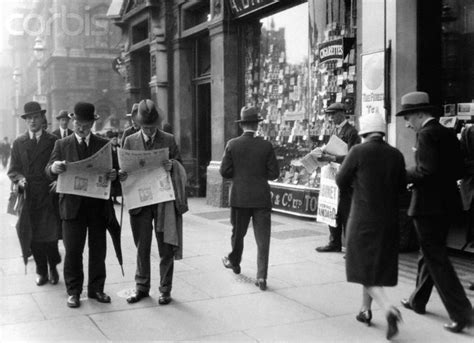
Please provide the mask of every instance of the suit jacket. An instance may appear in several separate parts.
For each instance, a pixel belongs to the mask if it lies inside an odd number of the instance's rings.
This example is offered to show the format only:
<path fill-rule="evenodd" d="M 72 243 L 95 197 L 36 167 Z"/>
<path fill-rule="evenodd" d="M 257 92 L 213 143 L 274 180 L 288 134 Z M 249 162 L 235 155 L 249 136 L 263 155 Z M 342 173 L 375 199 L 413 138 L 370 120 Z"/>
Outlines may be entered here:
<path fill-rule="evenodd" d="M 90 207 L 99 215 L 104 214 L 106 201 L 99 199 L 89 198 L 81 196 L 59 193 L 59 206 L 60 216 L 62 220 L 67 220 L 76 219 L 81 204 L 84 199 L 89 199 L 89 202 L 95 205 Z M 61 161 L 74 162 L 79 160 L 78 143 L 74 134 L 63 139 L 57 140 L 46 168 L 46 172 L 50 179 L 55 180 L 57 179 L 57 175 L 51 172 L 51 166 L 56 161 Z M 108 140 L 97 136 L 91 133 L 89 144 L 89 150 L 91 156 L 98 151 L 109 142 Z"/>
<path fill-rule="evenodd" d="M 52 133 L 52 134 L 61 139 L 62 138 L 61 136 L 61 132 L 59 128 L 55 130 Z M 67 128 L 66 132 L 67 136 L 68 136 L 74 133 L 74 131 L 68 128 Z"/>
<path fill-rule="evenodd" d="M 155 136 L 153 143 L 153 150 L 158 149 L 165 148 L 169 148 L 169 159 L 179 161 L 181 164 L 181 156 L 173 135 L 164 132 L 158 129 Z M 146 150 L 143 136 L 141 130 L 127 137 L 123 143 L 123 149 L 130 150 Z M 136 215 L 140 213 L 142 208 L 137 208 L 128 211 L 132 215 Z"/>
<path fill-rule="evenodd" d="M 345 125 L 344 125 L 336 136 L 338 137 L 345 142 L 348 146 L 348 150 L 349 150 L 355 145 L 359 143 L 360 143 L 360 138 L 357 131 L 354 126 L 353 126 L 349 123 L 347 121 Z M 336 163 L 342 163 L 344 159 L 345 156 L 336 156 Z"/>
<path fill-rule="evenodd" d="M 28 132 L 18 137 L 13 143 L 11 159 L 8 171 L 8 175 L 12 182 L 16 183 L 24 177 L 27 181 L 25 202 L 19 214 L 18 224 L 18 229 L 22 231 L 28 231 L 32 233 L 33 241 L 53 241 L 58 238 L 57 213 L 54 208 L 53 203 L 53 197 L 50 192 L 49 181 L 44 171 L 57 138 L 44 130 L 37 144 L 30 140 Z M 30 219 L 34 219 L 35 223 L 35 231 L 31 227 Z"/>
<path fill-rule="evenodd" d="M 129 127 L 128 127 L 123 133 L 121 141 L 121 146 L 123 149 L 125 141 L 127 137 L 141 130 L 139 129 L 138 129 L 133 126 Z"/>
<path fill-rule="evenodd" d="M 413 183 L 414 188 L 408 213 L 411 216 L 452 215 L 458 213 L 461 208 L 460 196 L 457 187 L 456 181 L 463 176 L 463 161 L 459 142 L 453 131 L 443 126 L 436 120 L 431 120 L 418 132 L 415 150 L 415 166 L 407 169 L 407 183 Z"/>
<path fill-rule="evenodd" d="M 279 175 L 279 168 L 272 144 L 259 137 L 254 137 L 254 133 L 246 132 L 239 137 L 232 139 L 227 143 L 220 168 L 221 175 L 225 178 L 232 179 L 232 184 L 230 192 L 230 206 L 234 207 L 255 208 L 271 208 L 271 200 L 270 187 L 267 181 L 276 179 Z"/>

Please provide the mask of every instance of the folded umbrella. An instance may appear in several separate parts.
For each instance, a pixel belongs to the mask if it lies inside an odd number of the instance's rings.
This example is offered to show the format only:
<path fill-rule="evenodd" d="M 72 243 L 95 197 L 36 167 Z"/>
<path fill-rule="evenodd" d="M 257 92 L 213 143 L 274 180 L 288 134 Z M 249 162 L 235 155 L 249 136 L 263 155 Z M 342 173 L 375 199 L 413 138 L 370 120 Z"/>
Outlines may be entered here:
<path fill-rule="evenodd" d="M 106 206 L 106 227 L 111 237 L 116 255 L 118 261 L 120 265 L 122 271 L 122 275 L 124 275 L 123 264 L 123 260 L 121 246 L 121 226 L 118 222 L 115 213 L 113 202 L 109 199 Z"/>
<path fill-rule="evenodd" d="M 21 192 L 19 190 L 18 194 L 16 208 L 16 212 L 18 215 L 18 220 L 16 226 L 17 233 L 19 240 L 20 245 L 22 252 L 23 259 L 25 267 L 25 275 L 27 272 L 27 268 L 28 258 L 31 254 L 32 233 L 32 229 L 30 220 L 30 216 L 28 214 L 28 206 L 26 201 L 26 189 Z M 23 211 L 26 213 L 22 215 Z"/>

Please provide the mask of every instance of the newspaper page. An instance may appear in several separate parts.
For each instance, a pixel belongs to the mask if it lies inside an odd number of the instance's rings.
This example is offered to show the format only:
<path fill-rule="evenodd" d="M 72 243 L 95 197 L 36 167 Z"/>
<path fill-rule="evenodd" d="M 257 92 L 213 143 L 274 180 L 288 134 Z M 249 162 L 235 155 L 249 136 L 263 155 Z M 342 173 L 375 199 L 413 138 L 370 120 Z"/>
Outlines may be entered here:
<path fill-rule="evenodd" d="M 331 226 L 336 226 L 336 219 L 337 209 L 339 198 L 339 190 L 335 181 L 335 176 L 339 168 L 340 164 L 335 163 L 331 163 L 321 168 L 321 175 L 319 195 L 318 200 L 317 217 L 317 221 L 325 223 Z"/>
<path fill-rule="evenodd" d="M 169 148 L 143 151 L 139 150 L 127 150 L 118 148 L 118 158 L 121 170 L 128 173 L 127 179 L 121 183 L 123 196 L 127 209 L 131 209 L 173 200 L 175 200 L 175 196 L 170 175 L 163 167 L 163 161 L 169 159 Z"/>
<path fill-rule="evenodd" d="M 320 161 L 317 159 L 317 155 L 315 151 L 321 148 L 316 148 L 310 152 L 300 159 L 301 164 L 302 164 L 309 173 L 313 173 L 316 169 L 323 166 L 327 164 L 329 162 Z"/>
<path fill-rule="evenodd" d="M 70 194 L 101 199 L 109 199 L 111 188 L 111 181 L 106 178 L 106 174 L 113 168 L 112 163 L 112 156 L 111 143 L 109 142 L 97 152 L 93 155 L 85 159 L 79 161 L 67 163 L 67 168 L 65 172 L 59 174 L 57 184 L 57 193 Z"/>
<path fill-rule="evenodd" d="M 347 155 L 348 151 L 348 149 L 347 145 L 343 140 L 338 137 L 334 135 L 332 135 L 323 150 L 327 153 L 332 155 L 339 156 L 343 156 Z"/>

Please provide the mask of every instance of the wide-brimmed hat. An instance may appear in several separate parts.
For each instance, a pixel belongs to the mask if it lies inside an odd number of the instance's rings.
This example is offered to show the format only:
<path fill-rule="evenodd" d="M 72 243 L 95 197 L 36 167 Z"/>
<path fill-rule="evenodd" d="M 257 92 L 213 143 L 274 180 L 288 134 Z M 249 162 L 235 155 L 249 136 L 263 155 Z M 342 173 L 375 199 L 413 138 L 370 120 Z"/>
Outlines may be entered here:
<path fill-rule="evenodd" d="M 417 91 L 415 92 L 411 92 L 406 94 L 402 96 L 401 101 L 401 110 L 395 116 L 403 116 L 411 114 L 415 112 L 424 111 L 431 112 L 429 113 L 435 114 L 438 109 L 434 106 L 430 104 L 429 95 L 425 92 L 421 92 Z"/>
<path fill-rule="evenodd" d="M 385 135 L 386 133 L 386 123 L 382 115 L 373 113 L 375 114 L 368 114 L 362 115 L 359 119 L 359 123 L 360 129 L 358 133 L 361 136 L 365 135 L 370 133 L 379 132 Z"/>
<path fill-rule="evenodd" d="M 138 112 L 136 118 L 136 122 L 141 126 L 159 126 L 161 121 L 164 116 L 163 112 L 153 101 L 149 99 L 141 100 L 138 106 Z"/>
<path fill-rule="evenodd" d="M 24 104 L 24 112 L 21 116 L 21 118 L 25 119 L 27 116 L 32 115 L 37 113 L 44 114 L 46 113 L 46 110 L 42 109 L 39 103 L 34 101 L 32 101 Z"/>
<path fill-rule="evenodd" d="M 85 102 L 78 102 L 74 107 L 74 112 L 69 114 L 69 117 L 76 120 L 81 121 L 94 121 L 100 118 L 96 113 L 95 115 L 95 108 L 93 104 Z"/>
<path fill-rule="evenodd" d="M 132 106 L 131 112 L 126 114 L 126 117 L 132 117 L 136 115 L 137 115 L 138 111 L 138 105 L 139 105 L 138 103 L 134 103 Z"/>
<path fill-rule="evenodd" d="M 61 120 L 59 119 L 65 118 L 70 119 L 69 112 L 66 110 L 61 110 L 56 117 L 57 120 Z"/>
<path fill-rule="evenodd" d="M 326 108 L 325 113 L 330 115 L 341 111 L 345 113 L 346 109 L 346 107 L 343 103 L 337 102 L 335 102 Z"/>
<path fill-rule="evenodd" d="M 257 108 L 244 106 L 241 110 L 240 115 L 241 120 L 239 120 L 234 121 L 238 123 L 253 122 L 258 122 L 263 120 L 263 118 L 259 116 L 259 112 Z"/>

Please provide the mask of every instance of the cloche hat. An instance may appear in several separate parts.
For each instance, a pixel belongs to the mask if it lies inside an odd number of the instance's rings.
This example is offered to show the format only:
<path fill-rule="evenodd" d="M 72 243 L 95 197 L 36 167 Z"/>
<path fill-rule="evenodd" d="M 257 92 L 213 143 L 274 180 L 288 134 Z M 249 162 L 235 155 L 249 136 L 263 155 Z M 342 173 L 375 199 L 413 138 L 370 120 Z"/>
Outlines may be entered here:
<path fill-rule="evenodd" d="M 401 110 L 395 116 L 403 116 L 419 111 L 427 111 L 434 114 L 437 110 L 437 108 L 430 104 L 429 97 L 428 93 L 424 92 L 417 91 L 415 92 L 411 92 L 406 94 L 402 96 L 401 101 Z"/>
<path fill-rule="evenodd" d="M 386 124 L 384 118 L 379 114 L 364 114 L 359 119 L 359 123 L 360 129 L 358 133 L 361 136 L 365 135 L 370 133 L 379 132 L 385 135 L 386 133 Z"/>
<path fill-rule="evenodd" d="M 240 115 L 241 119 L 239 120 L 234 121 L 238 123 L 253 122 L 258 122 L 263 120 L 263 118 L 259 116 L 259 112 L 257 108 L 244 106 L 241 110 Z"/>
<path fill-rule="evenodd" d="M 21 118 L 25 119 L 27 116 L 32 115 L 38 113 L 45 114 L 46 112 L 46 110 L 42 109 L 39 103 L 34 101 L 32 101 L 24 104 L 24 114 L 21 115 Z"/>

